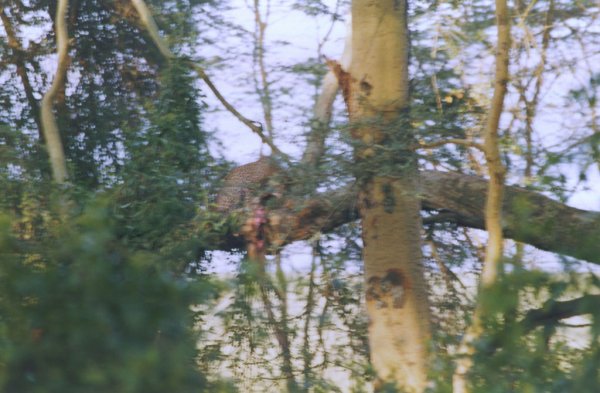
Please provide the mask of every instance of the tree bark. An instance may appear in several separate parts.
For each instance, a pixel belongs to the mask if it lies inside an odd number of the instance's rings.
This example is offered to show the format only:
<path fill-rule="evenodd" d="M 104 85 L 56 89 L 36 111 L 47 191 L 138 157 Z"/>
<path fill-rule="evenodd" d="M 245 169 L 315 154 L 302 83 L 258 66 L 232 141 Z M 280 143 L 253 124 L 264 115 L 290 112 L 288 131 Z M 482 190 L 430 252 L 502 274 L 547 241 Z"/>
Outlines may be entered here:
<path fill-rule="evenodd" d="M 42 99 L 41 104 L 41 117 L 42 127 L 50 160 L 54 181 L 59 184 L 64 183 L 68 177 L 66 165 L 66 161 L 58 127 L 53 111 L 53 102 L 65 82 L 68 63 L 68 33 L 66 23 L 66 18 L 68 6 L 68 0 L 59 0 L 56 11 L 55 29 L 57 49 L 57 70 L 51 86 Z"/>
<path fill-rule="evenodd" d="M 533 191 L 517 186 L 506 186 L 503 201 L 503 232 L 505 237 L 530 245 L 542 250 L 573 257 L 600 265 L 600 212 L 577 209 Z M 484 210 L 487 180 L 478 176 L 457 173 L 436 171 L 421 171 L 419 189 L 422 209 L 429 211 L 437 211 L 441 213 L 424 219 L 429 223 L 438 222 L 452 223 L 459 226 L 485 230 Z M 285 223 L 282 234 L 284 238 L 278 244 L 283 245 L 300 240 L 307 240 L 319 232 L 327 233 L 342 225 L 355 221 L 359 218 L 356 204 L 357 189 L 350 187 L 321 194 L 306 201 L 300 211 L 281 209 L 270 213 Z M 234 235 L 239 231 L 233 227 L 231 233 L 211 240 L 214 249 L 227 250 L 243 247 L 243 243 L 239 236 Z"/>
<path fill-rule="evenodd" d="M 600 263 L 600 212 L 582 210 L 568 206 L 536 192 L 515 186 L 507 186 L 504 193 L 502 226 L 505 237 L 548 251 L 573 257 L 595 263 Z M 424 171 L 421 174 L 421 189 L 424 208 L 444 211 L 452 214 L 444 216 L 446 221 L 456 223 L 457 225 L 479 229 L 486 229 L 483 214 L 487 181 L 481 177 L 448 172 Z"/>
<path fill-rule="evenodd" d="M 485 209 L 485 224 L 488 235 L 485 258 L 479 286 L 479 295 L 472 321 L 466 331 L 458 350 L 459 357 L 456 361 L 456 367 L 453 377 L 453 393 L 467 393 L 471 391 L 468 381 L 468 375 L 473 365 L 472 357 L 475 352 L 474 344 L 481 336 L 483 332 L 483 319 L 486 312 L 482 302 L 483 294 L 491 288 L 496 282 L 501 266 L 503 254 L 502 205 L 504 189 L 505 170 L 500 155 L 498 132 L 500 118 L 502 114 L 509 76 L 510 27 L 509 20 L 509 14 L 506 0 L 496 0 L 497 35 L 498 39 L 496 54 L 495 87 L 491 105 L 484 133 L 484 149 L 488 171 L 490 179 L 488 186 Z"/>
<path fill-rule="evenodd" d="M 321 87 L 321 92 L 316 101 L 313 111 L 313 117 L 311 120 L 311 129 L 307 139 L 307 144 L 302 157 L 302 163 L 312 167 L 317 166 L 325 151 L 325 140 L 329 132 L 332 113 L 332 109 L 339 87 L 338 78 L 334 70 L 330 69 L 324 77 Z M 340 66 L 343 71 L 348 71 L 352 57 L 352 41 L 351 26 L 348 26 L 343 51 L 339 63 Z"/>
<path fill-rule="evenodd" d="M 367 310 L 369 321 L 370 360 L 377 375 L 376 390 L 388 384 L 412 392 L 424 392 L 427 376 L 427 347 L 430 334 L 428 295 L 422 268 L 420 202 L 418 195 L 419 178 L 413 153 L 405 149 L 404 163 L 397 177 L 376 176 L 360 179 L 359 209 L 362 222 Z M 411 131 L 393 127 L 407 106 L 409 97 L 408 62 L 409 42 L 407 24 L 406 1 L 390 0 L 354 0 L 352 4 L 352 58 L 346 95 L 353 136 L 361 146 L 356 151 L 356 159 L 374 167 L 370 168 L 372 173 L 380 173 L 378 159 L 374 144 L 385 144 L 397 132 L 406 133 Z"/>

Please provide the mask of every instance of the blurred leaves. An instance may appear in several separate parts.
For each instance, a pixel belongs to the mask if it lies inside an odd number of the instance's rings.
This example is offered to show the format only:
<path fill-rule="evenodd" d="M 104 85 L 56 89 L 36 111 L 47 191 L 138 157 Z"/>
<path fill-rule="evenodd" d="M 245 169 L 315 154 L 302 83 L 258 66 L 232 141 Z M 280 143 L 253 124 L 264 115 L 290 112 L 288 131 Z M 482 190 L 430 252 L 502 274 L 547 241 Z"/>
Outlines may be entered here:
<path fill-rule="evenodd" d="M 197 391 L 208 384 L 195 365 L 195 334 L 193 330 L 191 305 L 204 302 L 215 294 L 211 283 L 205 280 L 189 281 L 164 269 L 157 255 L 141 251 L 129 251 L 116 235 L 115 225 L 104 200 L 93 201 L 79 214 L 62 223 L 53 223 L 52 231 L 37 241 L 23 241 L 11 228 L 14 221 L 4 214 L 0 221 L 0 346 L 0 390 L 7 392 L 78 392 L 83 391 L 106 392 L 132 392 Z"/>

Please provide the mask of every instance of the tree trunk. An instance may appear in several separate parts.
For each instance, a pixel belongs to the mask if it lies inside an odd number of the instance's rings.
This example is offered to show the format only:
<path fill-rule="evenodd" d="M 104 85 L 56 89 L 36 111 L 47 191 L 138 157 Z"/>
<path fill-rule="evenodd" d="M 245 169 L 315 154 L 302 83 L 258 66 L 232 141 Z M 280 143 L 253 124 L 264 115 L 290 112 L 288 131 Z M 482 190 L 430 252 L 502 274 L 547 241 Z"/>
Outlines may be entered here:
<path fill-rule="evenodd" d="M 411 135 L 394 135 L 388 131 L 410 133 L 395 126 L 408 103 L 408 57 L 409 45 L 405 0 L 354 0 L 352 5 L 353 47 L 352 61 L 346 90 L 353 136 L 359 145 L 356 152 L 357 159 L 373 176 L 360 176 L 359 206 L 363 233 L 367 312 L 369 317 L 369 337 L 371 361 L 378 378 L 377 388 L 389 383 L 410 392 L 423 392 L 426 382 L 427 342 L 430 336 L 427 290 L 422 268 L 420 202 L 418 192 L 419 179 L 415 161 L 409 149 L 402 149 L 403 161 L 398 175 L 393 177 L 380 176 L 388 163 L 378 154 L 378 146 L 400 139 L 409 140 Z"/>
<path fill-rule="evenodd" d="M 53 174 L 53 178 L 56 183 L 61 184 L 65 183 L 68 176 L 65 157 L 62 143 L 58 127 L 53 111 L 53 103 L 59 90 L 64 87 L 69 58 L 68 57 L 68 35 L 66 21 L 65 22 L 68 8 L 68 0 L 60 0 L 57 6 L 55 26 L 56 26 L 57 62 L 57 69 L 52 84 L 42 99 L 41 104 L 41 119 L 43 132 Z"/>
<path fill-rule="evenodd" d="M 484 134 L 485 155 L 490 179 L 488 187 L 485 210 L 485 219 L 488 236 L 485 259 L 481 276 L 478 299 L 471 324 L 467 329 L 458 350 L 458 357 L 453 378 L 453 393 L 470 393 L 472 389 L 468 383 L 468 375 L 473 366 L 474 345 L 484 332 L 483 319 L 486 312 L 482 302 L 483 294 L 487 291 L 496 283 L 501 266 L 503 253 L 502 204 L 503 200 L 505 169 L 501 160 L 498 137 L 499 124 L 503 109 L 509 75 L 510 30 L 509 19 L 509 14 L 506 0 L 496 0 L 496 12 L 498 39 L 496 55 L 495 89 Z"/>

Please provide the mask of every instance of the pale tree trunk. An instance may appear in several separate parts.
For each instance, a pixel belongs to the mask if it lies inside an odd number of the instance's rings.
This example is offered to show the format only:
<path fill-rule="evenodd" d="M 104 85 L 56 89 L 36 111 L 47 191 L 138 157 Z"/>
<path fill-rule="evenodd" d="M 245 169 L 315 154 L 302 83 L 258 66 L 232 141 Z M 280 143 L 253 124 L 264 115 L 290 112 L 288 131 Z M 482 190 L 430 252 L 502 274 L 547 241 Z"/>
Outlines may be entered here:
<path fill-rule="evenodd" d="M 64 86 L 68 64 L 68 35 L 66 23 L 66 18 L 68 6 L 68 0 L 59 0 L 56 11 L 55 30 L 57 49 L 57 70 L 51 86 L 42 99 L 41 104 L 41 116 L 42 128 L 50 161 L 54 182 L 61 184 L 67 180 L 67 174 L 66 161 L 58 127 L 53 111 L 53 103 L 59 90 Z"/>
<path fill-rule="evenodd" d="M 369 319 L 369 341 L 371 362 L 377 375 L 376 389 L 388 383 L 409 392 L 421 392 L 425 390 L 427 374 L 428 342 L 430 335 L 428 295 L 422 268 L 420 202 L 418 192 L 419 180 L 417 168 L 409 148 L 398 150 L 403 161 L 395 177 L 372 176 L 362 180 L 359 202 L 363 234 L 367 312 Z M 411 132 L 398 128 L 399 116 L 407 106 L 409 97 L 408 64 L 409 41 L 407 25 L 406 0 L 354 0 L 352 4 L 352 63 L 347 80 L 350 86 L 344 86 L 349 109 L 353 135 L 362 146 L 357 149 L 356 158 L 363 163 L 377 162 L 379 151 L 376 145 L 386 145 L 390 138 L 397 139 L 398 135 L 390 135 L 391 128 L 396 133 Z M 372 173 L 382 173 L 375 166 Z"/>
<path fill-rule="evenodd" d="M 474 351 L 473 343 L 481 337 L 483 330 L 483 318 L 486 312 L 481 302 L 482 294 L 490 288 L 496 282 L 501 265 L 503 253 L 502 206 L 504 190 L 504 178 L 505 170 L 501 161 L 498 140 L 498 130 L 500 117 L 502 113 L 509 75 L 510 27 L 508 10 L 506 0 L 496 0 L 496 12 L 498 40 L 496 54 L 495 87 L 489 114 L 484 134 L 484 148 L 490 180 L 488 186 L 488 191 L 485 208 L 485 219 L 488 236 L 485 259 L 480 282 L 480 291 L 473 319 L 464 336 L 458 351 L 459 356 L 453 378 L 453 393 L 467 393 L 471 391 L 467 377 L 473 365 L 472 358 Z"/>

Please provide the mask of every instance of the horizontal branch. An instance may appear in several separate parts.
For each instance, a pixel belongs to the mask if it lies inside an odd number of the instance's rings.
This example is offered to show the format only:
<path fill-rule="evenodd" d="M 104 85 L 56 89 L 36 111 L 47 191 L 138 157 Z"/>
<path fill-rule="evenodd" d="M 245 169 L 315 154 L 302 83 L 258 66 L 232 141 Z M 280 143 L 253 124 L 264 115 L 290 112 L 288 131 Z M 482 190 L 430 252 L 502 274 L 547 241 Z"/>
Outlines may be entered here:
<path fill-rule="evenodd" d="M 586 295 L 581 297 L 565 301 L 552 301 L 548 303 L 542 308 L 528 311 L 520 323 L 525 333 L 539 326 L 553 325 L 557 324 L 560 320 L 586 314 L 596 313 L 598 304 L 600 304 L 600 295 Z"/>
<path fill-rule="evenodd" d="M 413 147 L 414 150 L 423 149 L 430 149 L 447 145 L 448 144 L 454 144 L 459 145 L 465 147 L 470 147 L 475 148 L 481 151 L 481 152 L 485 152 L 485 148 L 482 144 L 469 140 L 463 139 L 459 139 L 449 138 L 451 139 L 442 140 L 434 142 L 428 143 L 422 142 L 418 144 Z"/>
<path fill-rule="evenodd" d="M 506 186 L 503 202 L 503 230 L 506 237 L 534 246 L 539 249 L 569 256 L 600 264 L 600 212 L 580 210 L 551 199 L 538 193 L 514 186 Z M 450 221 L 462 226 L 480 229 L 486 228 L 483 213 L 487 181 L 481 177 L 446 172 L 426 171 L 421 173 L 423 201 L 423 208 L 452 212 Z"/>
<path fill-rule="evenodd" d="M 531 245 L 542 250 L 562 254 L 595 263 L 600 263 L 600 212 L 579 210 L 551 199 L 538 193 L 514 186 L 506 186 L 503 204 L 503 230 L 506 237 Z M 432 219 L 437 222 L 442 221 L 477 229 L 485 229 L 484 209 L 487 181 L 480 177 L 455 173 L 434 171 L 422 171 L 421 176 L 421 187 L 422 207 L 427 210 L 437 210 L 443 213 Z M 286 236 L 277 243 L 283 244 L 308 239 L 318 232 L 328 232 L 335 228 L 358 219 L 356 190 L 348 187 L 320 195 L 305 203 L 300 212 L 281 210 L 272 212 L 278 220 L 286 224 L 279 230 Z"/>
<path fill-rule="evenodd" d="M 550 327 L 557 326 L 561 320 L 577 316 L 597 313 L 597 306 L 600 301 L 600 295 L 585 295 L 581 297 L 565 301 L 559 301 L 549 300 L 542 308 L 534 309 L 527 311 L 524 316 L 517 324 L 521 336 L 527 334 L 538 327 Z M 502 349 L 504 340 L 502 336 L 495 335 L 488 338 L 484 350 L 487 356 L 491 356 L 495 352 Z"/>

